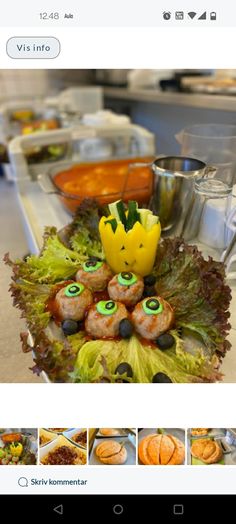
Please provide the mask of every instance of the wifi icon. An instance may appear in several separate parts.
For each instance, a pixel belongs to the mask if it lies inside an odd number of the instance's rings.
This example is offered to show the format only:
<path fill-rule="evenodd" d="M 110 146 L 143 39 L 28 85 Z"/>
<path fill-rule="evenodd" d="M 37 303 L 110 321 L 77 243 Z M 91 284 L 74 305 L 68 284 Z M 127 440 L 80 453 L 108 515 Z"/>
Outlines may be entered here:
<path fill-rule="evenodd" d="M 195 12 L 188 12 L 188 16 L 192 19 L 194 19 L 194 17 L 195 17 L 197 13 Z"/>

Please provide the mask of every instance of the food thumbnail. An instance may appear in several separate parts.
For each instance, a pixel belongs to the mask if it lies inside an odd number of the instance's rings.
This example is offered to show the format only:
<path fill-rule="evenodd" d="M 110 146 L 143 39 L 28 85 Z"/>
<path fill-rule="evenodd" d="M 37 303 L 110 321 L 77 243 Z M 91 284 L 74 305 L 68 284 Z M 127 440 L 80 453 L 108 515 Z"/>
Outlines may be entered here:
<path fill-rule="evenodd" d="M 224 429 L 222 428 L 218 428 L 208 429 L 204 439 L 201 433 L 196 433 L 195 428 L 194 428 L 188 430 L 188 464 L 193 465 L 236 465 L 236 430 L 231 428 Z"/>
<path fill-rule="evenodd" d="M 27 429 L 25 428 L 20 430 L 16 429 L 1 429 L 0 436 L 0 465 L 33 465 L 37 464 L 37 455 L 38 447 L 37 440 L 38 438 L 36 429 Z"/>
<path fill-rule="evenodd" d="M 182 465 L 185 461 L 185 431 L 180 429 L 160 429 L 152 430 L 144 429 L 139 431 L 139 440 L 138 451 L 139 463 L 143 465 Z"/>
<path fill-rule="evenodd" d="M 102 428 L 100 429 L 93 429 L 89 430 L 89 465 L 136 465 L 136 429 L 122 428 Z"/>
<path fill-rule="evenodd" d="M 64 430 L 63 433 L 59 432 L 57 434 L 49 429 L 42 428 L 39 432 L 40 444 L 40 465 L 86 465 L 87 461 L 87 429 L 81 429 L 77 428 Z M 61 430 L 62 428 L 57 428 Z"/>

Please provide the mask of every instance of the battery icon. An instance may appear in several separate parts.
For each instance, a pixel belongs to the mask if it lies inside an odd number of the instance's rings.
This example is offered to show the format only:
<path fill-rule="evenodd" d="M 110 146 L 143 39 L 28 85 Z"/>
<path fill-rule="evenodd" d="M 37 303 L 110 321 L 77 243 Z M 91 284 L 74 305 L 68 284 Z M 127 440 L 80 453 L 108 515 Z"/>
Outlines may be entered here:
<path fill-rule="evenodd" d="M 216 19 L 216 12 L 211 12 L 210 15 L 210 20 L 211 20 L 215 21 Z"/>

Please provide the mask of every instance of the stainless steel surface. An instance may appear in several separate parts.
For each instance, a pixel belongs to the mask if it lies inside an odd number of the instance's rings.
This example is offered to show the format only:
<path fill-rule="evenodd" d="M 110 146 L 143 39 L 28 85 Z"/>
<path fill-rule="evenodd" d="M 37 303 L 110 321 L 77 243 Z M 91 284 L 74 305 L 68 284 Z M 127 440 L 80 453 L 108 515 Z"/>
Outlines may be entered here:
<path fill-rule="evenodd" d="M 193 204 L 194 194 L 194 183 L 196 178 L 200 178 L 207 175 L 207 167 L 205 163 L 197 159 L 187 157 L 173 156 L 157 158 L 152 165 L 152 170 L 154 174 L 154 190 L 151 202 L 151 206 L 154 212 L 160 217 L 160 221 L 162 225 L 162 232 L 171 235 L 183 235 L 188 215 Z M 194 237 L 194 232 L 191 232 L 192 238 Z"/>
<path fill-rule="evenodd" d="M 104 89 L 105 97 L 113 98 L 123 100 L 139 101 L 141 102 L 154 103 L 187 107 L 222 110 L 227 111 L 236 111 L 236 97 L 199 94 L 193 94 L 169 92 L 161 92 L 156 90 L 146 89 L 139 89 L 131 90 L 124 88 L 117 88 L 109 87 Z"/>

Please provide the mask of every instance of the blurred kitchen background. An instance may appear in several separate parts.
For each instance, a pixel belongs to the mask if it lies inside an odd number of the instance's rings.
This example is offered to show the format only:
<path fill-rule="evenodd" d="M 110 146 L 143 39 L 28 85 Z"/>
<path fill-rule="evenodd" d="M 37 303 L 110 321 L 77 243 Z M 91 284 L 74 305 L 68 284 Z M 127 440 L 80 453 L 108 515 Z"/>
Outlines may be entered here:
<path fill-rule="evenodd" d="M 155 134 L 157 151 L 166 154 L 177 154 L 180 150 L 180 146 L 175 138 L 175 134 L 184 128 L 195 123 L 223 123 L 230 124 L 235 123 L 236 99 L 236 70 L 129 70 L 121 69 L 103 70 L 0 70 L 0 103 L 19 99 L 36 98 L 41 99 L 57 97 L 59 93 L 72 87 L 95 85 L 103 87 L 103 98 L 102 107 L 130 117 L 132 122 L 146 127 Z"/>

